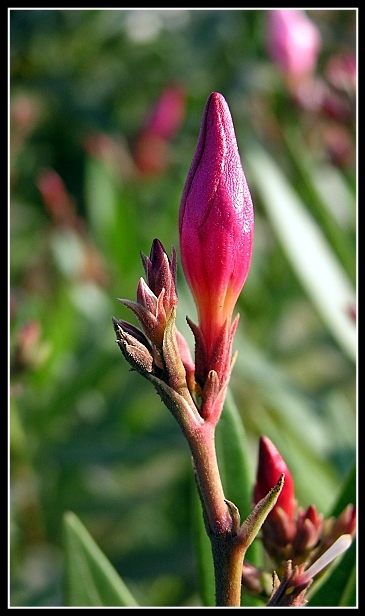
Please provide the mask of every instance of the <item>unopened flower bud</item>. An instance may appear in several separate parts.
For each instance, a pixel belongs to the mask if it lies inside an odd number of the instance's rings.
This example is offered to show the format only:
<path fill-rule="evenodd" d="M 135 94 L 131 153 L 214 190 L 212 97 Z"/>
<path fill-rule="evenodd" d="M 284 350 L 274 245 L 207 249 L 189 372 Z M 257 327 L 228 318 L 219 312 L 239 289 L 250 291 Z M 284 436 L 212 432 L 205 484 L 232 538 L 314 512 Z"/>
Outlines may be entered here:
<path fill-rule="evenodd" d="M 313 581 L 311 577 L 303 577 L 303 575 L 305 564 L 298 566 L 293 566 L 292 560 L 288 560 L 282 580 L 280 581 L 275 571 L 273 575 L 273 591 L 268 603 L 267 602 L 267 607 L 303 607 L 307 602 L 305 595 L 307 590 Z"/>
<path fill-rule="evenodd" d="M 311 505 L 305 510 L 299 509 L 296 524 L 296 533 L 292 543 L 292 557 L 294 561 L 296 556 L 302 561 L 307 559 L 307 555 L 315 548 L 320 540 L 323 528 L 323 515 L 319 514 L 315 506 Z"/>
<path fill-rule="evenodd" d="M 262 497 L 277 482 L 279 475 L 284 474 L 284 486 L 276 503 L 262 526 L 262 532 L 263 544 L 266 550 L 278 567 L 291 558 L 292 549 L 292 542 L 296 532 L 296 501 L 294 495 L 294 485 L 291 473 L 281 455 L 268 437 L 262 436 L 259 443 L 258 465 L 253 497 L 255 505 Z"/>
<path fill-rule="evenodd" d="M 143 333 L 132 325 L 118 320 L 113 317 L 112 319 L 115 332 L 117 336 L 117 342 L 125 358 L 132 367 L 134 369 L 143 374 L 152 372 L 153 368 L 153 359 L 152 354 L 148 340 L 145 338 Z"/>
<path fill-rule="evenodd" d="M 170 84 L 165 87 L 158 100 L 149 111 L 144 124 L 136 140 L 133 150 L 133 157 L 137 168 L 141 176 L 159 175 L 165 171 L 170 161 L 170 142 L 179 130 L 185 115 L 186 97 L 184 88 L 178 84 Z"/>
<path fill-rule="evenodd" d="M 209 97 L 206 104 L 196 150 L 182 196 L 179 219 L 180 246 L 183 269 L 197 307 L 199 326 L 192 326 L 196 344 L 196 380 L 203 388 L 211 369 L 218 373 L 220 387 L 229 379 L 231 366 L 231 350 L 234 331 L 237 325 L 231 326 L 233 310 L 248 274 L 252 252 L 254 218 L 252 201 L 241 163 L 231 115 L 227 103 L 221 94 L 214 92 Z"/>
<path fill-rule="evenodd" d="M 147 117 L 142 132 L 154 135 L 163 139 L 169 140 L 175 135 L 180 128 L 185 114 L 185 107 L 186 95 L 184 87 L 179 84 L 169 84 L 163 90 L 160 97 L 155 104 L 150 110 Z"/>
<path fill-rule="evenodd" d="M 261 436 L 259 444 L 258 469 L 257 470 L 256 483 L 254 489 L 254 502 L 257 503 L 277 482 L 281 474 L 284 473 L 285 477 L 284 485 L 276 504 L 268 516 L 275 517 L 276 511 L 279 507 L 285 512 L 289 519 L 293 518 L 296 508 L 296 501 L 294 495 L 294 484 L 292 476 L 286 464 L 281 455 L 269 438 L 265 436 Z"/>
<path fill-rule="evenodd" d="M 315 561 L 333 545 L 342 535 L 347 535 L 354 539 L 356 532 L 356 507 L 349 503 L 337 518 L 333 517 L 326 519 L 322 525 L 323 529 L 319 544 L 315 550 L 313 550 L 307 562 L 311 563 Z"/>
<path fill-rule="evenodd" d="M 312 22 L 303 10 L 299 9 L 277 9 L 268 11 L 267 38 L 267 44 L 269 55 L 273 60 L 281 69 L 286 76 L 290 77 L 301 78 L 314 72 L 316 66 L 321 44 L 321 37 L 320 32 L 316 25 Z"/>
<path fill-rule="evenodd" d="M 137 301 L 122 299 L 118 300 L 135 313 L 141 327 L 142 331 L 151 344 L 155 364 L 158 368 L 163 369 L 162 350 L 165 330 L 168 322 L 174 312 L 178 302 L 176 287 L 176 253 L 173 248 L 171 261 L 168 257 L 161 242 L 155 238 L 152 245 L 150 258 L 142 253 L 141 256 L 146 275 L 147 282 L 141 277 L 137 289 Z"/>
<path fill-rule="evenodd" d="M 331 537 L 333 541 L 338 537 L 344 534 L 348 534 L 354 537 L 356 533 L 356 508 L 353 504 L 348 504 L 339 516 L 334 522 L 331 532 Z"/>
<path fill-rule="evenodd" d="M 162 244 L 158 239 L 154 239 L 151 249 L 149 257 L 142 253 L 141 256 L 147 280 L 147 285 L 154 295 L 158 297 L 164 288 L 163 305 L 167 318 L 171 315 L 172 311 L 178 304 L 178 300 L 176 288 L 176 252 L 173 247 L 171 261 L 168 257 Z"/>

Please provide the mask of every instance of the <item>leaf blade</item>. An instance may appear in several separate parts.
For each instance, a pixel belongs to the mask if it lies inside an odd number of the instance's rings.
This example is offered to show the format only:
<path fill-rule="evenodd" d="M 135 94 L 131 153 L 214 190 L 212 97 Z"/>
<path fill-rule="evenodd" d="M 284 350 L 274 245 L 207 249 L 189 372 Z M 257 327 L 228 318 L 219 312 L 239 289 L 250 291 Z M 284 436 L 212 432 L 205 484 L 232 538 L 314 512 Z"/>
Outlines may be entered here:
<path fill-rule="evenodd" d="M 72 512 L 66 512 L 64 516 L 64 535 L 66 566 L 66 598 L 68 606 L 89 606 L 98 607 L 102 606 L 111 607 L 119 606 L 124 607 L 132 607 L 138 604 L 117 572 L 93 539 L 77 516 Z"/>

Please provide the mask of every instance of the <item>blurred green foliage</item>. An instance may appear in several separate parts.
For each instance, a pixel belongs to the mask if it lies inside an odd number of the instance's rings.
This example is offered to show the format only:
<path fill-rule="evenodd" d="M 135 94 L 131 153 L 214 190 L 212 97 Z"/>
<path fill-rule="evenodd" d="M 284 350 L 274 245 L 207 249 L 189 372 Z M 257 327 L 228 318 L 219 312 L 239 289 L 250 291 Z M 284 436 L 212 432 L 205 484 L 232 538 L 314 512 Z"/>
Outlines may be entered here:
<path fill-rule="evenodd" d="M 237 307 L 241 315 L 236 347 L 239 353 L 230 389 L 244 424 L 253 482 L 259 434 L 267 434 L 282 454 L 294 476 L 298 501 L 304 507 L 313 502 L 326 516 L 337 501 L 343 481 L 356 458 L 356 132 L 355 89 L 331 81 L 327 63 L 335 54 L 356 54 L 357 10 L 333 9 L 309 10 L 308 14 L 321 30 L 322 44 L 316 78 L 333 96 L 338 108 L 294 101 L 279 70 L 266 54 L 265 10 L 124 9 L 10 9 L 10 264 L 9 315 L 10 337 L 10 606 L 65 606 L 62 518 L 70 510 L 79 517 L 142 606 L 201 606 L 192 527 L 194 491 L 189 453 L 179 429 L 149 384 L 130 372 L 114 340 L 111 316 L 134 321 L 116 297 L 134 299 L 138 280 L 143 273 L 140 252 L 149 253 L 153 238 L 159 237 L 168 252 L 178 245 L 178 210 L 184 183 L 194 151 L 205 101 L 212 90 L 223 93 L 231 109 L 243 164 L 255 206 L 255 244 L 251 270 Z M 288 188 L 287 203 L 291 209 L 293 193 L 321 236 L 341 278 L 340 292 L 353 301 L 336 309 L 344 331 L 329 318 L 322 292 L 306 284 L 307 276 L 320 277 L 321 263 L 296 265 L 294 248 L 288 249 L 292 227 L 276 226 L 269 204 L 273 183 L 265 185 L 264 162 Z M 150 108 L 169 83 L 180 84 L 186 92 L 184 122 L 168 144 L 164 168 L 154 175 L 139 172 L 134 157 L 138 138 Z M 195 318 L 195 310 L 179 265 L 178 278 L 178 325 L 191 343 L 185 315 Z M 61 205 L 45 199 L 40 186 L 50 169 L 63 181 Z"/>

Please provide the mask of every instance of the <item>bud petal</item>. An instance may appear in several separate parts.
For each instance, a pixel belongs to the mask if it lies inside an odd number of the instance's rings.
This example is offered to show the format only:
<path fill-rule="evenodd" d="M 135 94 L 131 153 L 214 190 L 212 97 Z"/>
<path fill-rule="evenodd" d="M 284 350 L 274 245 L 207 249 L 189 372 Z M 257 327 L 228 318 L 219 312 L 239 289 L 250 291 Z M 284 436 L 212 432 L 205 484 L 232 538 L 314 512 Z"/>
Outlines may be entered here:
<path fill-rule="evenodd" d="M 152 314 L 156 315 L 157 309 L 157 298 L 151 290 L 146 283 L 141 277 L 137 287 L 137 302 L 149 310 Z"/>
<path fill-rule="evenodd" d="M 178 299 L 176 289 L 176 252 L 173 247 L 171 261 L 168 257 L 162 244 L 158 239 L 154 239 L 149 257 L 141 253 L 142 262 L 145 270 L 147 281 L 147 285 L 156 298 L 160 296 L 161 292 L 164 290 L 163 304 L 166 314 L 166 318 L 169 318 L 173 309 L 178 305 Z"/>
<path fill-rule="evenodd" d="M 227 103 L 221 94 L 214 92 L 208 98 L 205 109 L 195 155 L 186 182 L 182 198 L 179 218 L 180 246 L 183 269 L 197 306 L 200 328 L 204 337 L 209 358 L 214 349 L 214 345 L 226 321 L 230 323 L 234 307 L 248 274 L 252 252 L 254 218 L 251 197 L 241 164 L 232 119 Z"/>
<path fill-rule="evenodd" d="M 153 369 L 153 359 L 148 342 L 144 343 L 143 338 L 143 333 L 137 334 L 138 338 L 128 332 L 128 330 L 134 333 L 135 328 L 131 325 L 127 324 L 127 328 L 123 328 L 122 321 L 119 321 L 113 317 L 112 319 L 114 329 L 117 335 L 117 342 L 124 356 L 130 365 L 136 370 L 145 376 L 147 373 L 151 373 Z"/>
<path fill-rule="evenodd" d="M 330 547 L 325 553 L 320 556 L 317 561 L 310 566 L 304 573 L 303 578 L 303 582 L 308 580 L 312 578 L 319 573 L 325 568 L 336 558 L 349 548 L 352 542 L 352 538 L 350 534 L 346 534 L 340 536 Z"/>

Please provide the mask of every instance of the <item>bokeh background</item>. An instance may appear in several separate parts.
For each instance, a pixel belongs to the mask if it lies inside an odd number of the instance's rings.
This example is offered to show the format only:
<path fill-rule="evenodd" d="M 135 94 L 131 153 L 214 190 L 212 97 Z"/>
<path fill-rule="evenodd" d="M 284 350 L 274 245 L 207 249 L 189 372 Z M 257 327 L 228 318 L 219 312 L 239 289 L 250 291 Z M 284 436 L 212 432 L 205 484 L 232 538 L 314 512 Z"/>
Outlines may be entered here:
<path fill-rule="evenodd" d="M 255 241 L 251 270 L 237 306 L 241 316 L 236 342 L 238 354 L 230 388 L 246 430 L 253 482 L 259 436 L 266 433 L 280 450 L 294 476 L 298 501 L 304 507 L 313 502 L 324 515 L 330 510 L 356 457 L 356 59 L 357 9 L 329 9 L 305 11 L 317 32 L 311 65 L 302 71 L 271 51 L 267 10 L 120 9 L 60 10 L 9 9 L 10 122 L 9 295 L 10 354 L 10 606 L 65 606 L 62 518 L 67 510 L 76 513 L 143 606 L 201 606 L 191 524 L 192 474 L 189 452 L 177 426 L 148 382 L 129 370 L 115 342 L 111 316 L 136 321 L 116 297 L 134 299 L 139 278 L 144 274 L 139 252 L 149 253 L 153 239 L 158 236 L 169 254 L 173 245 L 179 253 L 178 212 L 183 187 L 195 149 L 204 105 L 211 91 L 221 91 L 230 106 L 242 160 L 255 206 Z M 178 325 L 193 344 L 184 316 L 195 319 L 195 309 L 178 262 Z"/>

